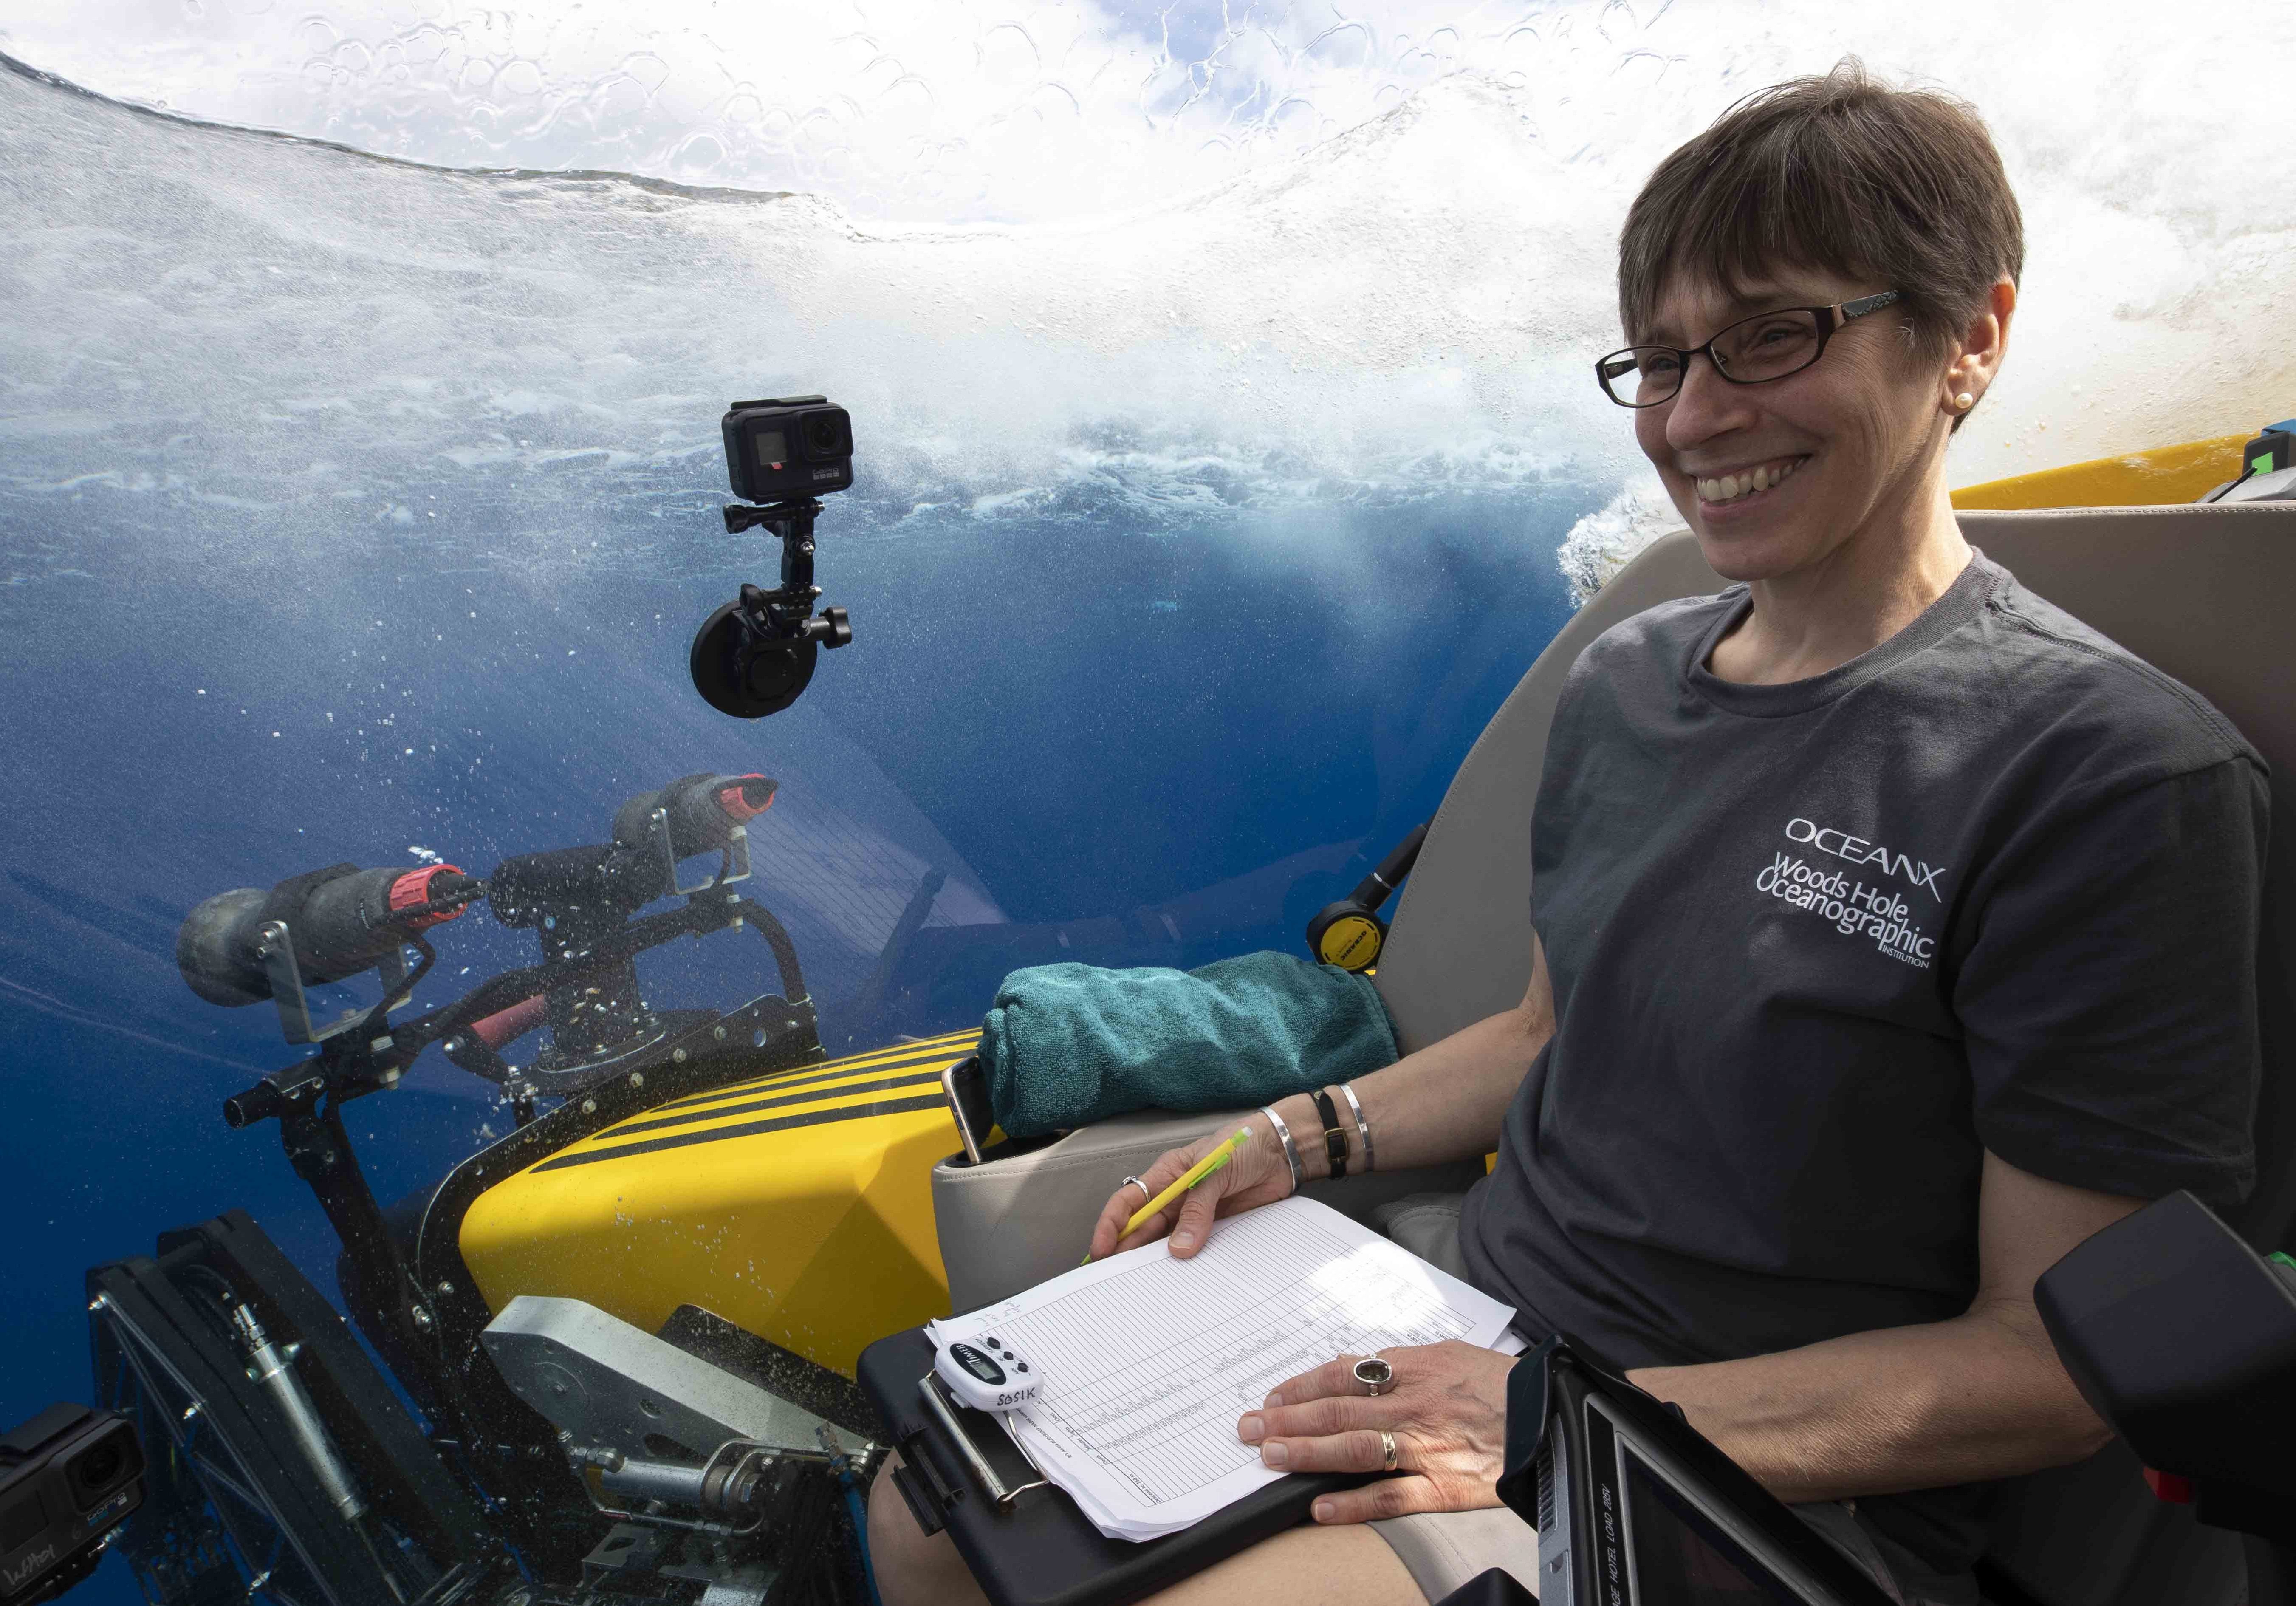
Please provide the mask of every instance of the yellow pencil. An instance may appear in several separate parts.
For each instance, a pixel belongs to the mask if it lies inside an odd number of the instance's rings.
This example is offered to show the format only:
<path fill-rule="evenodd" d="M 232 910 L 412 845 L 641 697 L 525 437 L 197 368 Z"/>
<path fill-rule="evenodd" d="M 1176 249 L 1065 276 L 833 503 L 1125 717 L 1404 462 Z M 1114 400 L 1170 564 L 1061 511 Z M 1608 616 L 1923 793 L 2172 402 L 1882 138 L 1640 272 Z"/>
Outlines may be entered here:
<path fill-rule="evenodd" d="M 1139 1229 L 1141 1225 L 1176 1199 L 1227 1163 L 1241 1146 L 1250 1141 L 1251 1129 L 1242 1126 L 1231 1136 L 1135 1213 L 1119 1236 L 1119 1241 Z M 1088 1252 L 1080 1265 L 1089 1264 L 1092 1256 Z"/>

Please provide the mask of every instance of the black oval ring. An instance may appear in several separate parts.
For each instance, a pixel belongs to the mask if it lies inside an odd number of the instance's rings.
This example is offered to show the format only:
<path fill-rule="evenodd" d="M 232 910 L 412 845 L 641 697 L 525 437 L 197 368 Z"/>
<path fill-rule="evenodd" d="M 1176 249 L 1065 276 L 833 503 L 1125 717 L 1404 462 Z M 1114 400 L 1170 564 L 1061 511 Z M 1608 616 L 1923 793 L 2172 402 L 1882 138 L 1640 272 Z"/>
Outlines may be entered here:
<path fill-rule="evenodd" d="M 1365 1385 L 1371 1397 L 1377 1397 L 1382 1388 L 1392 1383 L 1395 1372 L 1390 1363 L 1382 1357 L 1374 1356 L 1357 1362 L 1352 1370 L 1353 1377 Z"/>

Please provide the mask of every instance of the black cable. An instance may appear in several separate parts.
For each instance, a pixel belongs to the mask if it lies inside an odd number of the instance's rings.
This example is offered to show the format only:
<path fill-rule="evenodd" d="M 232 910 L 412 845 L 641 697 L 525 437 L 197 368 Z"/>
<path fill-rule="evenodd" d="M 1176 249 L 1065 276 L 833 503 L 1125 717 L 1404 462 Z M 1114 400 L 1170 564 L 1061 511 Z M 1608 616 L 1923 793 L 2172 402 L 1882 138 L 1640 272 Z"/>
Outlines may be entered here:
<path fill-rule="evenodd" d="M 796 948 L 785 928 L 766 906 L 748 898 L 738 898 L 731 906 L 757 929 L 773 951 L 783 982 L 784 998 L 792 1004 L 809 998 Z"/>
<path fill-rule="evenodd" d="M 2213 504 L 2219 501 L 2232 491 L 2255 476 L 2256 471 L 2253 467 L 2246 467 L 2239 476 L 2206 498 L 2205 504 Z"/>
<path fill-rule="evenodd" d="M 387 1018 L 389 1011 L 406 1002 L 438 960 L 434 947 L 417 931 L 402 932 L 399 941 L 416 949 L 421 962 L 397 987 L 387 989 L 383 997 L 368 1012 L 357 1030 L 363 1036 L 370 1031 L 390 1035 Z M 422 1045 L 415 1044 L 411 1053 L 391 1055 L 403 1064 L 410 1064 Z"/>

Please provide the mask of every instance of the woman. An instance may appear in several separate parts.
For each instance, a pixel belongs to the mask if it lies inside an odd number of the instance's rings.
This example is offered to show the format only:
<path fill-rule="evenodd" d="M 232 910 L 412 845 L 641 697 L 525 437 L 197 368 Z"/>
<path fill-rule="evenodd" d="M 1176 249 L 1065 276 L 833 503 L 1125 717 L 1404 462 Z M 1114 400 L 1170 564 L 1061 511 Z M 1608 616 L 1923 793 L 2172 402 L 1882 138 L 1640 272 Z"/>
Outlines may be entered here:
<path fill-rule="evenodd" d="M 1985 1482 L 2085 1456 L 2108 1438 L 2056 1362 L 2031 1303 L 2037 1275 L 2087 1235 L 2178 1186 L 2228 1204 L 2250 1186 L 2257 1037 L 2254 964 L 2265 821 L 2262 761 L 2203 701 L 2029 593 L 1963 540 L 1946 495 L 1945 447 L 1998 372 L 2022 265 L 2021 217 L 1983 124 L 1957 102 L 1879 86 L 1853 63 L 1754 95 L 1663 161 L 1629 211 L 1620 250 L 1625 348 L 1597 368 L 1727 591 L 1640 614 L 1585 651 L 1557 708 L 1535 814 L 1532 977 L 1521 1004 L 1352 1085 L 1379 1169 L 1498 1151 L 1493 1174 L 1462 1200 L 1424 1200 L 1394 1217 L 1397 1238 L 1517 1307 L 1527 1337 L 1562 1330 L 1662 1398 L 1906 1601 L 1973 1603 Z M 1536 1589 L 1536 1535 L 1496 1503 L 1507 1357 L 1453 1343 L 1389 1352 L 1393 1385 L 1369 1397 L 1345 1356 L 1282 1385 L 1237 1427 L 1270 1467 L 1376 1471 L 1391 1439 L 1401 1474 L 1318 1500 L 1312 1522 L 1205 1571 L 1168 1598 L 1417 1602 L 1498 1564 Z M 1254 1118 L 1261 1141 L 1129 1240 L 1116 1237 L 1141 1195 L 1120 1189 L 1095 1228 L 1095 1257 L 1169 1234 L 1176 1257 L 1199 1250 L 1216 1219 L 1282 1198 L 1324 1167 L 1322 1115 L 1304 1094 Z M 952 1551 L 927 1544 L 881 1501 L 871 1530 L 889 1600 L 971 1592 Z M 1164 1155 L 1141 1181 L 1157 1190 L 1215 1139 Z"/>

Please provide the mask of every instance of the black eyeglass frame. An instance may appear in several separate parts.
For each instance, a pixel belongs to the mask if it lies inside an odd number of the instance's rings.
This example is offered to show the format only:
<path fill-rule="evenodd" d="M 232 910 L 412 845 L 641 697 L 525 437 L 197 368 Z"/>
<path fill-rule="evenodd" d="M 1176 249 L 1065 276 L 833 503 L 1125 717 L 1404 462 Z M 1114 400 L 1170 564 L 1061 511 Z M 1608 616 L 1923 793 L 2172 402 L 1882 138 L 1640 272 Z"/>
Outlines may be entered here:
<path fill-rule="evenodd" d="M 1698 348 L 1680 348 L 1649 343 L 1628 346 L 1609 354 L 1595 363 L 1598 382 L 1606 397 L 1620 406 L 1638 410 L 1664 405 L 1677 397 L 1687 378 L 1691 357 L 1704 355 L 1722 379 L 1733 384 L 1753 385 L 1773 382 L 1808 370 L 1820 359 L 1828 342 L 1847 323 L 1905 299 L 1901 291 L 1890 290 L 1831 306 L 1792 307 L 1770 309 L 1734 321 Z M 1750 380 L 1734 375 L 1714 348 L 1715 342 L 1745 323 L 1792 312 L 1815 314 L 1817 325 L 1816 346 L 1808 361 L 1783 373 Z M 1638 370 L 1640 363 L 1632 354 L 1647 351 L 1669 353 L 1680 359 L 1681 373 L 1673 390 L 1654 401 L 1627 400 L 1611 389 L 1611 381 Z"/>

